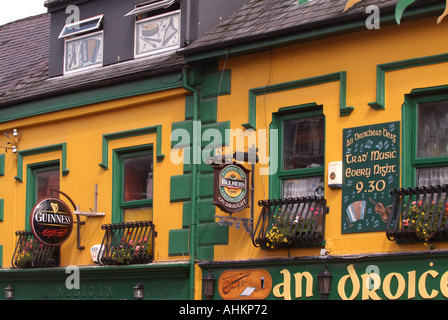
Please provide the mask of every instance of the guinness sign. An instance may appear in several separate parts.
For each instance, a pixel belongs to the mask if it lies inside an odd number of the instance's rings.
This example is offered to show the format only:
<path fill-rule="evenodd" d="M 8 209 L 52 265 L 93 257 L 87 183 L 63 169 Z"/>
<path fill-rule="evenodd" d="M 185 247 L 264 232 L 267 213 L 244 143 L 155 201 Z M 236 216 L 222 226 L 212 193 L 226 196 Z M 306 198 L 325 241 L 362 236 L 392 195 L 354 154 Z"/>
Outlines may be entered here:
<path fill-rule="evenodd" d="M 225 165 L 214 166 L 214 199 L 213 204 L 225 212 L 232 213 L 238 212 L 249 206 L 248 199 L 248 178 L 250 170 L 249 170 L 238 164 L 225 164 Z"/>
<path fill-rule="evenodd" d="M 58 198 L 46 198 L 39 201 L 34 207 L 31 213 L 31 229 L 36 238 L 44 245 L 55 246 L 59 246 L 68 239 L 71 233 L 73 225 L 72 213 L 66 204 Z"/>

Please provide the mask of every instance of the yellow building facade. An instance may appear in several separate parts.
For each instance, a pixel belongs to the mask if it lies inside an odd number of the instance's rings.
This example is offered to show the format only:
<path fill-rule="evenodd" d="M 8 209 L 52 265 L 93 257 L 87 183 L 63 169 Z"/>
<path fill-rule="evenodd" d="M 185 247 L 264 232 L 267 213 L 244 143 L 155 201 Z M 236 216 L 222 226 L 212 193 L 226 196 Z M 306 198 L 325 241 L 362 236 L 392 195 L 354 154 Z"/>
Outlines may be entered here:
<path fill-rule="evenodd" d="M 94 87 L 60 96 L 6 106 L 0 124 L 0 145 L 17 147 L 0 155 L 0 194 L 2 264 L 0 285 L 12 285 L 17 299 L 109 299 L 132 298 L 132 289 L 138 283 L 143 283 L 145 299 L 380 299 L 446 299 L 448 278 L 447 243 L 444 234 L 428 240 L 400 240 L 393 226 L 406 230 L 402 221 L 410 218 L 399 214 L 401 209 L 389 192 L 390 185 L 400 188 L 419 187 L 419 168 L 447 166 L 444 153 L 425 162 L 414 155 L 419 123 L 416 119 L 417 104 L 448 101 L 448 28 L 446 20 L 436 23 L 444 4 L 434 2 L 407 10 L 400 25 L 395 23 L 391 4 L 381 8 L 380 28 L 369 30 L 365 24 L 365 7 L 355 7 L 355 13 L 339 11 L 312 29 L 302 28 L 292 32 L 281 30 L 264 40 L 255 38 L 224 41 L 227 35 L 219 25 L 214 29 L 224 37 L 221 44 L 213 39 L 213 32 L 177 53 L 186 59 L 186 64 L 161 74 L 98 88 Z M 39 170 L 46 167 L 58 171 L 59 198 L 71 207 L 73 224 L 70 236 L 59 248 L 59 264 L 55 267 L 20 268 L 15 264 L 19 242 L 16 230 L 30 230 L 30 216 L 37 201 L 35 188 Z M 309 237 L 318 232 L 318 239 L 310 244 L 299 242 L 271 249 L 265 236 L 286 209 L 287 202 L 263 207 L 261 200 L 309 197 L 298 193 L 300 180 L 318 177 L 319 196 L 326 201 L 315 212 L 317 229 L 302 229 Z M 153 223 L 150 262 L 122 265 L 93 262 L 91 248 L 105 242 L 106 226 L 132 220 L 149 220 Z M 257 147 L 258 161 L 253 167 L 246 161 L 239 161 L 250 173 L 246 185 L 250 207 L 231 214 L 213 206 L 214 189 L 219 182 L 207 158 L 247 151 L 253 146 Z M 319 165 L 286 170 L 287 121 L 299 121 L 294 134 L 315 147 L 302 120 L 318 117 L 322 123 L 318 142 L 323 149 Z M 122 171 L 123 154 L 141 152 L 152 158 L 152 197 L 133 204 L 120 199 L 125 178 Z M 351 150 L 369 138 L 376 139 L 370 130 L 378 130 L 378 136 L 392 145 L 394 153 L 364 153 Z M 80 269 L 80 288 L 69 289 L 65 282 L 69 265 Z M 345 197 L 363 201 L 364 208 L 350 221 Z M 390 210 L 383 220 L 369 200 L 377 195 Z M 237 11 L 245 13 L 268 8 L 264 1 L 254 1 Z M 330 271 L 331 286 L 325 296 L 321 270 Z M 313 6 L 312 2 L 305 5 L 282 8 L 301 14 Z M 446 204 L 444 188 L 433 196 Z M 77 215 L 66 195 L 85 213 Z M 209 276 L 215 279 L 211 292 L 205 288 Z M 134 216 L 124 214 L 136 208 L 145 208 Z M 88 216 L 95 206 L 104 215 Z M 237 14 L 223 22 L 236 24 Z M 340 182 L 332 186 L 333 173 Z M 437 232 L 445 227 L 441 219 Z M 264 238 L 259 236 L 264 224 Z M 287 190 L 289 179 L 294 186 Z M 34 280 L 25 283 L 23 277 Z"/>

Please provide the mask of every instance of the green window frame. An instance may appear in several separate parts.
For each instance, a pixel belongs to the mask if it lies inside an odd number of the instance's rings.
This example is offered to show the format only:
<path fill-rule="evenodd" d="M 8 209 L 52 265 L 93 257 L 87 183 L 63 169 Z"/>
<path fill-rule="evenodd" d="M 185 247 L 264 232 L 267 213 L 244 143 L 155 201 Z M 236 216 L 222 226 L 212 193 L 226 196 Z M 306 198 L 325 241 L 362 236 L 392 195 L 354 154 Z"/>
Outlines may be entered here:
<path fill-rule="evenodd" d="M 37 182 L 38 184 L 37 176 L 38 174 L 48 172 L 55 171 L 59 172 L 58 190 L 59 189 L 61 176 L 60 172 L 60 164 L 59 160 L 52 160 L 52 161 L 30 164 L 27 167 L 27 173 L 26 196 L 26 206 L 25 229 L 30 231 L 30 218 L 31 212 L 34 206 L 38 200 L 38 189 Z M 52 196 L 59 199 L 59 193 L 53 193 Z M 48 193 L 47 196 L 50 196 Z"/>
<path fill-rule="evenodd" d="M 278 154 L 277 171 L 273 173 L 270 179 L 269 196 L 271 199 L 275 199 L 287 197 L 283 191 L 283 182 L 290 179 L 303 179 L 317 177 L 322 177 L 322 185 L 316 185 L 316 189 L 320 189 L 314 194 L 323 196 L 323 194 L 325 179 L 324 173 L 325 169 L 325 117 L 323 113 L 323 106 L 313 103 L 290 107 L 280 108 L 273 116 L 271 125 L 271 129 L 277 129 L 278 131 L 277 138 L 271 139 L 270 144 L 277 143 Z M 284 168 L 284 140 L 285 134 L 284 130 L 286 121 L 292 120 L 309 119 L 312 118 L 320 118 L 323 122 L 323 161 L 322 165 L 303 168 L 287 169 Z M 295 195 L 298 196 L 307 196 L 305 195 Z"/>
<path fill-rule="evenodd" d="M 448 150 L 444 156 L 429 156 L 423 157 L 418 155 L 418 149 L 419 129 L 423 128 L 419 121 L 419 107 L 423 108 L 427 107 L 430 111 L 430 106 L 434 106 L 438 103 L 443 103 L 448 104 L 448 86 L 442 86 L 440 87 L 435 87 L 412 90 L 410 94 L 406 95 L 402 110 L 402 134 L 403 138 L 402 171 L 402 183 L 403 187 L 414 187 L 418 186 L 417 175 L 417 171 L 424 168 L 427 169 L 440 167 L 448 167 Z M 441 130 L 437 125 L 432 128 L 436 130 Z M 447 122 L 448 120 L 448 107 L 447 109 Z M 448 172 L 448 168 L 445 171 Z"/>
<path fill-rule="evenodd" d="M 112 218 L 112 223 L 116 223 L 125 222 L 125 211 L 128 210 L 144 209 L 145 208 L 150 211 L 150 218 L 144 220 L 152 220 L 153 197 L 134 200 L 126 200 L 124 195 L 125 193 L 125 163 L 126 159 L 150 156 L 150 160 L 152 165 L 154 164 L 153 149 L 152 144 L 147 145 L 144 145 L 131 147 L 127 147 L 113 150 L 113 179 L 112 183 L 113 189 Z M 153 168 L 150 169 L 151 175 L 153 172 Z M 150 186 L 154 186 L 152 182 Z"/>

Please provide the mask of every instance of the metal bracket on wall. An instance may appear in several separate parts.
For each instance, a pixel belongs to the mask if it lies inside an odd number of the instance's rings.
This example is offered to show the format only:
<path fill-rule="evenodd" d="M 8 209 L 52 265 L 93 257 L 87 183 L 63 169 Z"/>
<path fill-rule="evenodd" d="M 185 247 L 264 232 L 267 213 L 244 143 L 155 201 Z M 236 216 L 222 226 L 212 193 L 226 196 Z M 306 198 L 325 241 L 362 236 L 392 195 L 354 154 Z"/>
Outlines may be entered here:
<path fill-rule="evenodd" d="M 98 184 L 95 184 L 94 195 L 94 209 L 93 211 L 87 212 L 80 211 L 79 206 L 79 205 L 76 206 L 76 210 L 72 213 L 75 215 L 77 215 L 89 217 L 101 217 L 105 216 L 105 213 L 103 212 L 99 212 L 97 211 L 98 201 Z"/>
<path fill-rule="evenodd" d="M 70 202 L 75 210 L 73 213 L 76 217 L 76 221 L 73 222 L 77 224 L 77 249 L 80 250 L 84 250 L 86 246 L 81 246 L 80 243 L 80 230 L 82 225 L 85 225 L 85 221 L 80 221 L 80 216 L 82 215 L 90 217 L 101 217 L 105 216 L 105 213 L 98 213 L 96 209 L 97 209 L 98 186 L 96 183 L 95 188 L 95 194 L 94 207 L 95 211 L 93 212 L 81 212 L 79 209 L 79 205 L 76 205 L 72 199 L 65 193 L 59 190 L 54 189 L 50 189 L 51 192 L 57 192 L 65 196 Z"/>

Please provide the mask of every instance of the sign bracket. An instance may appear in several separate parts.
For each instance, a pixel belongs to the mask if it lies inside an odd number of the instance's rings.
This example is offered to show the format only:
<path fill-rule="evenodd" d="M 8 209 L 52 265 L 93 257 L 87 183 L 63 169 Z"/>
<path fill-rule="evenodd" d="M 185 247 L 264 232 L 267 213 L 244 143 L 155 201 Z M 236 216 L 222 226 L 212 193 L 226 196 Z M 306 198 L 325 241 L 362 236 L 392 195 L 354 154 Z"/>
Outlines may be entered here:
<path fill-rule="evenodd" d="M 81 246 L 80 243 L 80 230 L 82 225 L 85 225 L 85 221 L 81 221 L 79 215 L 76 215 L 77 219 L 78 220 L 73 222 L 77 224 L 77 249 L 80 250 L 84 250 L 85 248 L 85 246 Z M 65 193 L 59 190 L 54 189 L 50 189 L 51 192 L 57 192 L 65 196 L 70 202 L 75 210 L 76 210 L 77 207 L 72 199 Z"/>

